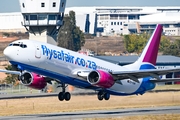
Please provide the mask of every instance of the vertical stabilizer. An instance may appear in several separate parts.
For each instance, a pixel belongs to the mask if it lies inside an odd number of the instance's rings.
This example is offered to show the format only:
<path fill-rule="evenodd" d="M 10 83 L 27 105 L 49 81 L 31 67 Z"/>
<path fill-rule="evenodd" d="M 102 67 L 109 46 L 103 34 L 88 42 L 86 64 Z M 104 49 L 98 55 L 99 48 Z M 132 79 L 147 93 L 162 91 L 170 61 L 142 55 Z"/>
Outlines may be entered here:
<path fill-rule="evenodd" d="M 135 63 L 124 66 L 130 69 L 136 70 L 139 69 L 137 70 L 142 69 L 155 69 L 154 64 L 155 66 L 157 58 L 159 46 L 162 32 L 162 25 L 158 24 L 155 29 L 153 33 L 145 47 L 141 55 L 137 61 Z"/>
<path fill-rule="evenodd" d="M 140 57 L 137 62 L 140 63 L 147 62 L 145 63 L 150 63 L 154 65 L 156 64 L 157 57 L 158 53 L 159 46 L 162 32 L 162 25 L 158 24 L 155 29 L 147 44 L 144 49 Z"/>

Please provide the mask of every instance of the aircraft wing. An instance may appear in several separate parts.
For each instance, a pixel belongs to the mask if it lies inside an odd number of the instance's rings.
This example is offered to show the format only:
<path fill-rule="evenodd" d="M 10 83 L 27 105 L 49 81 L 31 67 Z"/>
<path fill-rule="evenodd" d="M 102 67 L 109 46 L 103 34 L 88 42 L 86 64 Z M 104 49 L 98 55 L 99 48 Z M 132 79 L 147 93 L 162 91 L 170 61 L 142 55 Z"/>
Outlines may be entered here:
<path fill-rule="evenodd" d="M 157 79 L 155 80 L 160 80 L 160 76 L 159 78 L 160 75 L 165 75 L 169 73 L 176 72 L 180 71 L 180 68 L 176 68 L 172 69 L 147 69 L 143 70 L 131 71 L 115 71 L 111 73 L 115 79 L 116 80 L 131 79 L 137 82 L 139 82 L 138 78 L 151 77 Z"/>
<path fill-rule="evenodd" d="M 0 69 L 0 72 L 5 72 L 6 73 L 19 75 L 22 73 L 19 71 L 14 71 L 8 70 Z"/>

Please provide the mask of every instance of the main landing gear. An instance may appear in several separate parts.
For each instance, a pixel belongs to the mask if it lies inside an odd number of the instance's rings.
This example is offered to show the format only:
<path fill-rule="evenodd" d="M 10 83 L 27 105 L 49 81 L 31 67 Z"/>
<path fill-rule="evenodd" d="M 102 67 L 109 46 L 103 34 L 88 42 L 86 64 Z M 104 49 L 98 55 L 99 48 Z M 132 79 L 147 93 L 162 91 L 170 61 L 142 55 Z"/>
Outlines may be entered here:
<path fill-rule="evenodd" d="M 70 93 L 65 91 L 65 90 L 67 86 L 63 83 L 59 83 L 62 85 L 58 87 L 62 87 L 62 93 L 61 91 L 58 95 L 58 99 L 61 101 L 65 100 L 68 101 L 71 99 L 71 94 Z"/>
<path fill-rule="evenodd" d="M 103 99 L 108 100 L 110 99 L 110 94 L 103 91 L 99 91 L 97 95 L 98 100 L 102 101 Z"/>

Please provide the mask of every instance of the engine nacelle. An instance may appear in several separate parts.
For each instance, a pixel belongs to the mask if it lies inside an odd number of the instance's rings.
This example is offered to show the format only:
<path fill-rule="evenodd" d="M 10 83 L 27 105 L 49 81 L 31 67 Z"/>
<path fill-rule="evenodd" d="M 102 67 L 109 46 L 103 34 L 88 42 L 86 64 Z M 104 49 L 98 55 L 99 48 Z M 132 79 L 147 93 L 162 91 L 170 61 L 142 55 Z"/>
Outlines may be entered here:
<path fill-rule="evenodd" d="M 87 79 L 90 84 L 93 85 L 105 88 L 109 88 L 113 86 L 115 82 L 114 79 L 110 73 L 100 70 L 96 70 L 98 71 L 91 71 L 88 76 Z"/>
<path fill-rule="evenodd" d="M 26 72 L 22 73 L 22 74 L 19 78 L 19 79 L 23 85 L 36 89 L 40 90 L 46 87 L 47 83 L 44 77 L 40 75 L 35 73 Z"/>

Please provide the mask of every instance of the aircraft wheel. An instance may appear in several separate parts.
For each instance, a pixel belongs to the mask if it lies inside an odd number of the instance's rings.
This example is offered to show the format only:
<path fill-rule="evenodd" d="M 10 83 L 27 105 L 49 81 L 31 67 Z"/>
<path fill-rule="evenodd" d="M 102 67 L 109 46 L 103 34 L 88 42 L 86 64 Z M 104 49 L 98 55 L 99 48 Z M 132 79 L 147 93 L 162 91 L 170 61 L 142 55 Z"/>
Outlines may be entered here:
<path fill-rule="evenodd" d="M 103 99 L 103 92 L 101 90 L 100 93 L 99 91 L 97 95 L 98 99 L 98 100 L 102 101 Z"/>
<path fill-rule="evenodd" d="M 58 95 L 58 99 L 61 101 L 63 101 L 65 99 L 64 96 L 64 92 L 60 92 Z"/>
<path fill-rule="evenodd" d="M 104 99 L 107 100 L 111 99 L 110 98 L 110 94 L 109 93 L 105 93 L 104 95 Z"/>
<path fill-rule="evenodd" d="M 67 91 L 64 95 L 65 100 L 68 101 L 71 99 L 71 94 L 68 92 Z"/>

